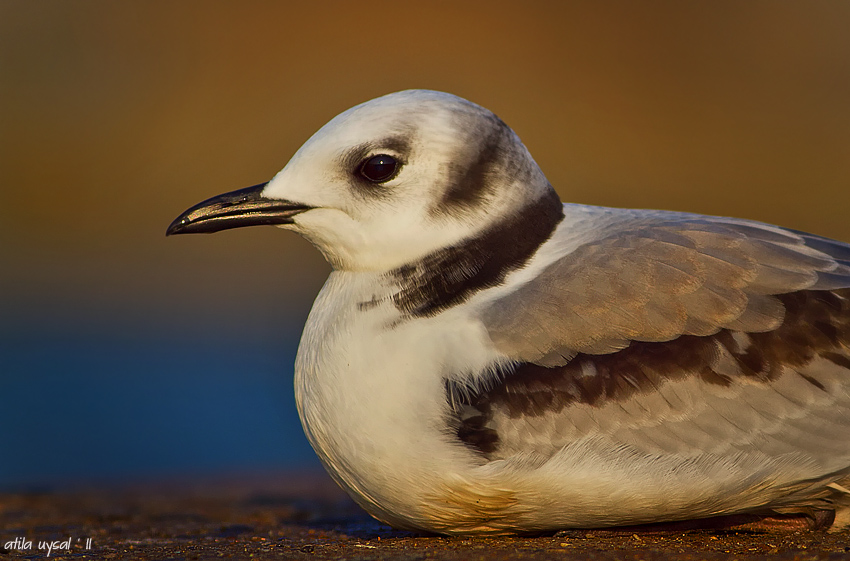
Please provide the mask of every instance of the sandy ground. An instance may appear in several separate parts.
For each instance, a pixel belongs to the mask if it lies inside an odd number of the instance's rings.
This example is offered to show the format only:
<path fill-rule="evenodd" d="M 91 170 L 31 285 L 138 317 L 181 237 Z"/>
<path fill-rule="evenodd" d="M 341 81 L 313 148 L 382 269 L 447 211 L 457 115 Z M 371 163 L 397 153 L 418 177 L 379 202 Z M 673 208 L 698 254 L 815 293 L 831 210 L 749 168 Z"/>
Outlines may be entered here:
<path fill-rule="evenodd" d="M 621 531 L 577 530 L 539 537 L 449 538 L 395 531 L 371 519 L 342 494 L 327 477 L 313 474 L 282 474 L 213 480 L 161 482 L 123 487 L 78 489 L 70 491 L 39 491 L 0 494 L 0 559 L 45 559 L 51 543 L 50 559 L 139 559 L 198 560 L 227 558 L 246 559 L 345 559 L 356 560 L 389 559 L 407 560 L 436 559 L 637 559 L 850 559 L 850 532 L 832 533 L 796 529 L 779 532 L 724 530 Z"/>

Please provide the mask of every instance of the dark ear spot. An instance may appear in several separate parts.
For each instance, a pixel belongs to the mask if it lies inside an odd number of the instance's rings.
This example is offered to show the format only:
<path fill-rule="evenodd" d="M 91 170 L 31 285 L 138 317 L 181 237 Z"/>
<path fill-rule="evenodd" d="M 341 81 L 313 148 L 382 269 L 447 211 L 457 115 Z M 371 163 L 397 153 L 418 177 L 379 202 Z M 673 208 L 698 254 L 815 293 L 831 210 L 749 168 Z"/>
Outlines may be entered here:
<path fill-rule="evenodd" d="M 512 134 L 510 128 L 493 114 L 489 119 L 484 120 L 481 128 L 471 131 L 467 143 L 478 144 L 478 150 L 471 150 L 472 156 L 465 158 L 458 154 L 458 159 L 449 163 L 447 188 L 434 209 L 435 213 L 447 213 L 467 211 L 478 206 L 494 191 L 493 178 L 506 171 L 514 164 L 508 161 L 511 155 Z"/>

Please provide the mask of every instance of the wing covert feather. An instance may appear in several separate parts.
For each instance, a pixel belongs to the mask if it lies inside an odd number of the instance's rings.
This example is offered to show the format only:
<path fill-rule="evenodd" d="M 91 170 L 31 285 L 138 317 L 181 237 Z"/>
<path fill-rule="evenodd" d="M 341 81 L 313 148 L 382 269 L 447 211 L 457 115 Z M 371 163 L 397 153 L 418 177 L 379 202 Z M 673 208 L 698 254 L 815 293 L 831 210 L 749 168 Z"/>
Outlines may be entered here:
<path fill-rule="evenodd" d="M 829 290 L 850 287 L 850 246 L 841 242 L 761 224 L 730 219 L 674 216 L 665 218 L 628 220 L 551 263 L 536 277 L 483 309 L 481 318 L 495 346 L 508 357 L 551 367 L 565 364 L 578 353 L 606 354 L 628 347 L 630 341 L 651 342 L 669 341 L 683 335 L 709 336 L 723 329 L 758 332 L 775 330 L 783 321 L 785 308 L 775 296 L 802 290 Z"/>
<path fill-rule="evenodd" d="M 587 438 L 603 438 L 611 447 L 626 446 L 650 458 L 677 458 L 686 463 L 692 460 L 725 462 L 737 457 L 789 463 L 782 477 L 820 478 L 850 468 L 850 451 L 847 429 L 850 425 L 850 288 L 836 291 L 806 290 L 772 296 L 784 307 L 784 322 L 773 331 L 747 333 L 723 329 L 710 336 L 685 335 L 668 342 L 633 342 L 621 351 L 604 354 L 579 353 L 564 366 L 549 367 L 527 362 L 517 364 L 457 400 L 461 405 L 457 419 L 459 439 L 490 461 L 534 455 L 544 461 L 556 461 L 568 447 Z"/>

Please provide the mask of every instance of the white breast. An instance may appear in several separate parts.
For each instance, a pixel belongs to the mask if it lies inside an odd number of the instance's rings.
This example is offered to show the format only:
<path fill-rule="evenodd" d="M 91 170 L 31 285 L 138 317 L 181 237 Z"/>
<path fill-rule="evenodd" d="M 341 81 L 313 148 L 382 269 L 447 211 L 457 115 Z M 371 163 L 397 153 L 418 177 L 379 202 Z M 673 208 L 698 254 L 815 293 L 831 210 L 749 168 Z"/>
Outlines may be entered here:
<path fill-rule="evenodd" d="M 444 377 L 453 372 L 478 371 L 497 359 L 480 323 L 464 316 L 463 305 L 433 318 L 401 322 L 389 327 L 400 316 L 390 302 L 364 308 L 360 304 L 385 295 L 375 293 L 382 286 L 378 274 L 333 271 L 317 299 L 305 327 L 294 368 L 296 401 L 305 432 L 327 470 L 371 515 L 399 527 L 410 527 L 413 519 L 423 528 L 426 505 L 452 475 L 464 473 L 484 462 L 456 439 L 446 425 L 449 413 Z"/>

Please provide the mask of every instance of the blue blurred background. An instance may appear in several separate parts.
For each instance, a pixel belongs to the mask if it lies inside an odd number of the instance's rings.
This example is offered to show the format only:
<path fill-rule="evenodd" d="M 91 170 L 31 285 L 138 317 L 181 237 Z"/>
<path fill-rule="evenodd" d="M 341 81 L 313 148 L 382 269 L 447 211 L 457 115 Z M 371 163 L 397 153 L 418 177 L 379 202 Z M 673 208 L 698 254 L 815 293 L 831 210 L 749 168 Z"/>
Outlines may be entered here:
<path fill-rule="evenodd" d="M 519 133 L 564 200 L 590 204 L 665 208 L 759 219 L 850 241 L 850 3 L 829 1 L 612 2 L 323 2 L 219 1 L 3 0 L 0 4 L 0 476 L 0 489 L 215 474 L 319 469 L 298 423 L 292 392 L 292 365 L 302 324 L 329 269 L 317 252 L 295 235 L 267 227 L 211 235 L 164 238 L 165 228 L 178 213 L 206 197 L 268 180 L 315 130 L 344 108 L 391 91 L 416 87 L 449 90 L 494 110 Z"/>

